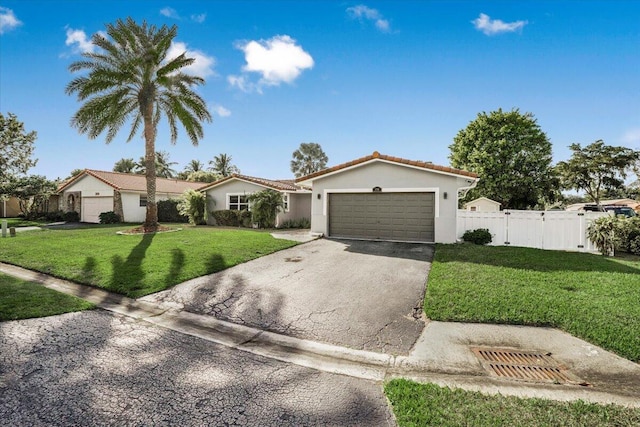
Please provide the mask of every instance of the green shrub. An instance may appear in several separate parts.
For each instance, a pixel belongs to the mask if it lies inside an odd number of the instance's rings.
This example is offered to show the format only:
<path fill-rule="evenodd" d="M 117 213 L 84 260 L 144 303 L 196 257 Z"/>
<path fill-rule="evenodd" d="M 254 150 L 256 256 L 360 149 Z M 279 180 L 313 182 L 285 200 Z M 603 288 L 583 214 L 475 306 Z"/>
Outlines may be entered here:
<path fill-rule="evenodd" d="M 215 221 L 216 225 L 221 226 L 225 226 L 244 227 L 249 228 L 252 226 L 251 219 L 251 212 L 244 210 L 219 210 L 211 212 L 211 214 Z"/>
<path fill-rule="evenodd" d="M 197 225 L 205 224 L 205 215 L 206 195 L 200 192 L 192 189 L 189 189 L 184 192 L 180 201 L 177 206 L 179 213 L 187 217 L 190 224 Z"/>
<path fill-rule="evenodd" d="M 66 222 L 79 222 L 80 220 L 80 218 L 78 212 L 74 211 L 68 211 L 70 212 L 65 212 L 63 216 L 63 220 Z"/>
<path fill-rule="evenodd" d="M 277 227 L 280 229 L 305 229 L 310 228 L 311 224 L 310 225 L 310 220 L 306 218 L 301 218 L 297 219 L 293 219 L 285 221 Z"/>
<path fill-rule="evenodd" d="M 603 255 L 612 255 L 617 251 L 632 253 L 636 255 L 640 255 L 640 217 L 627 217 L 619 215 L 617 216 L 607 216 L 598 218 L 589 224 L 587 231 L 588 238 L 598 249 Z"/>
<path fill-rule="evenodd" d="M 188 223 L 189 219 L 188 217 L 179 213 L 178 206 L 179 200 L 173 199 L 159 200 L 157 204 L 158 210 L 158 222 Z"/>
<path fill-rule="evenodd" d="M 477 229 L 473 230 L 468 230 L 464 233 L 463 238 L 464 242 L 469 242 L 480 245 L 485 245 L 492 242 L 492 238 L 491 234 L 488 229 Z"/>
<path fill-rule="evenodd" d="M 101 224 L 116 224 L 120 222 L 120 219 L 118 215 L 113 211 L 106 211 L 108 212 L 103 212 L 99 214 L 100 225 Z"/>
<path fill-rule="evenodd" d="M 63 221 L 65 217 L 65 213 L 64 212 L 59 210 L 59 211 L 45 213 L 44 218 L 46 221 L 53 222 Z"/>
<path fill-rule="evenodd" d="M 251 204 L 252 222 L 258 224 L 258 228 L 274 228 L 278 212 L 284 209 L 284 202 L 282 193 L 271 189 L 267 189 L 252 194 L 248 196 L 248 200 Z"/>

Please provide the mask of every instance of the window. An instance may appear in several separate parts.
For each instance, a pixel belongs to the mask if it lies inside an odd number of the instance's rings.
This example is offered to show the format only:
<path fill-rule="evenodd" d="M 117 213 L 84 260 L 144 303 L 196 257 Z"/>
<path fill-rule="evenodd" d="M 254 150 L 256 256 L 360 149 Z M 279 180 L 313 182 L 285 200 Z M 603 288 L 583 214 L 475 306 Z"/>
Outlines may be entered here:
<path fill-rule="evenodd" d="M 145 195 L 140 195 L 139 206 L 142 207 L 146 207 L 147 205 L 147 196 Z"/>
<path fill-rule="evenodd" d="M 283 196 L 283 204 L 284 212 L 289 212 L 289 193 L 284 193 Z"/>
<path fill-rule="evenodd" d="M 249 206 L 248 201 L 246 195 L 228 195 L 228 210 L 248 210 Z"/>
<path fill-rule="evenodd" d="M 470 209 L 470 211 L 476 211 L 477 207 L 476 209 L 476 206 L 471 206 Z"/>

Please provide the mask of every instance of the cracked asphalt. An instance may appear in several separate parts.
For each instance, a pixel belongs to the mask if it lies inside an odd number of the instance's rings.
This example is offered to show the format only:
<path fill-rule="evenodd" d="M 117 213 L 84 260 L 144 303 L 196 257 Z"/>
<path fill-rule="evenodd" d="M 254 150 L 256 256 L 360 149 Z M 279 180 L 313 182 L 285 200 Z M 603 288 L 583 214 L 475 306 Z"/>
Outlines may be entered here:
<path fill-rule="evenodd" d="M 421 315 L 427 277 L 434 251 L 433 246 L 426 244 L 319 239 L 239 265 L 215 274 L 194 279 L 167 290 L 141 299 L 158 303 L 169 303 L 193 313 L 209 315 L 225 320 L 309 340 L 325 342 L 355 349 L 395 354 L 408 354 L 425 326 Z"/>
<path fill-rule="evenodd" d="M 395 422 L 379 383 L 326 373 L 234 350 L 192 337 L 100 310 L 42 318 L 0 323 L 0 426 L 134 425 L 227 426 L 392 426 Z"/>

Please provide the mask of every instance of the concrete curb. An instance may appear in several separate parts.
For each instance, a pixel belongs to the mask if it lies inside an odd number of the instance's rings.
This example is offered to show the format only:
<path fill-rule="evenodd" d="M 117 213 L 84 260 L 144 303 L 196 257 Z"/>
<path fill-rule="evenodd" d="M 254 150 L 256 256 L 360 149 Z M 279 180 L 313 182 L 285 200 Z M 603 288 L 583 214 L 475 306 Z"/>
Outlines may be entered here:
<path fill-rule="evenodd" d="M 292 337 L 217 319 L 215 317 L 182 311 L 168 304 L 157 304 L 133 299 L 92 287 L 63 280 L 8 264 L 0 263 L 0 272 L 26 280 L 39 283 L 50 289 L 76 296 L 91 302 L 102 309 L 232 348 L 258 355 L 323 371 L 377 381 L 403 377 L 422 382 L 430 382 L 443 386 L 487 393 L 568 401 L 580 399 L 591 403 L 612 404 L 640 408 L 640 394 L 630 395 L 616 390 L 614 385 L 598 389 L 569 385 L 525 383 L 497 379 L 478 373 L 476 367 L 437 365 L 414 355 L 400 356 L 353 349 Z"/>

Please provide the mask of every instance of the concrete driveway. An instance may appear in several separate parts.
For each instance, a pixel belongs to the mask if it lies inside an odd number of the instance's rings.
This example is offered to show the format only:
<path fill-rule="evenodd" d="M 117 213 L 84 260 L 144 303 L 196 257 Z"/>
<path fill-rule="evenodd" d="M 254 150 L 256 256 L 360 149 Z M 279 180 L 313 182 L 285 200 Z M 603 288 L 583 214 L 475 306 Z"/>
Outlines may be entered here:
<path fill-rule="evenodd" d="M 149 301 L 167 303 L 194 313 L 211 315 L 226 320 L 297 337 L 360 349 L 396 354 L 408 354 L 423 329 L 422 305 L 427 277 L 434 250 L 432 245 L 388 242 L 346 241 L 319 239 L 245 263 L 215 274 L 194 279 L 162 292 L 141 299 Z"/>

